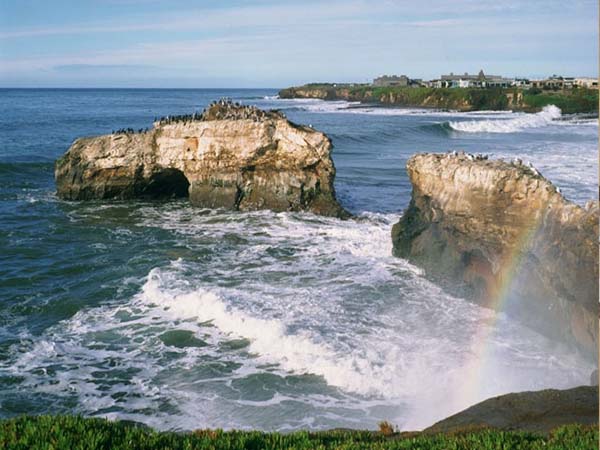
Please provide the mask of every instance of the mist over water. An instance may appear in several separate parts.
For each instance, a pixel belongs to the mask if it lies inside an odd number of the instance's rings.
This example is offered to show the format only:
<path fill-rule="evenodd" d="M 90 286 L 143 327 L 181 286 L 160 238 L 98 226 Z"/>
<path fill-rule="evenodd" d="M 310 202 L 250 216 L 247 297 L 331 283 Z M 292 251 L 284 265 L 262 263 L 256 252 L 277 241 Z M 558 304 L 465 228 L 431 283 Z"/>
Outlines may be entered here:
<path fill-rule="evenodd" d="M 343 102 L 277 100 L 274 90 L 138 90 L 6 91 L 0 97 L 0 380 L 0 416 L 7 417 L 22 413 L 77 413 L 140 421 L 161 429 L 189 429 L 210 427 L 282 430 L 343 427 L 374 428 L 379 420 L 389 420 L 404 429 L 418 429 L 491 395 L 522 390 L 587 384 L 593 364 L 570 350 L 526 328 L 510 318 L 450 296 L 423 277 L 421 270 L 391 255 L 390 229 L 408 202 L 411 188 L 403 166 L 413 152 L 460 150 L 531 161 L 569 197 L 580 204 L 595 196 L 597 125 L 584 119 L 562 120 L 554 109 L 544 116 L 491 111 L 473 114 L 371 107 Z M 78 135 L 102 134 L 121 127 L 148 127 L 155 116 L 192 112 L 222 95 L 265 108 L 281 108 L 293 122 L 311 124 L 333 138 L 338 197 L 358 217 L 347 221 L 295 213 L 237 213 L 191 208 L 187 203 L 111 202 L 66 203 L 55 199 L 52 163 Z M 476 339 L 485 335 L 485 346 Z"/>

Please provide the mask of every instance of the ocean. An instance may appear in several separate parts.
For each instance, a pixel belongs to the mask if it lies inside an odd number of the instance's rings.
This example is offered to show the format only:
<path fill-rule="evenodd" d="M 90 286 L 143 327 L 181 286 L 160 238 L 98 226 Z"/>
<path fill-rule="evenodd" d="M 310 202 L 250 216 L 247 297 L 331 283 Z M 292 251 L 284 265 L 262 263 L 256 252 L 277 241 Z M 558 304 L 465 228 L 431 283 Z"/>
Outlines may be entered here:
<path fill-rule="evenodd" d="M 505 159 L 523 158 L 563 190 L 564 196 L 580 204 L 597 197 L 597 121 L 563 114 L 554 106 L 536 114 L 489 111 L 466 113 L 378 107 L 353 103 L 277 99 L 277 89 L 236 90 L 228 89 L 168 90 L 121 89 L 57 90 L 1 89 L 0 100 L 0 418 L 27 414 L 75 414 L 137 421 L 159 429 L 231 428 L 288 431 L 299 429 L 374 428 L 384 419 L 404 430 L 419 429 L 490 396 L 511 392 L 587 384 L 595 364 L 578 353 L 523 326 L 517 319 L 452 296 L 425 278 L 422 270 L 391 254 L 390 230 L 409 202 L 411 187 L 403 166 L 414 152 L 468 151 Z M 345 221 L 302 213 L 234 212 L 193 208 L 184 199 L 170 202 L 113 201 L 67 202 L 56 199 L 52 165 L 77 137 L 109 133 L 117 128 L 149 128 L 155 117 L 196 112 L 219 97 L 284 111 L 290 120 L 315 127 L 332 137 L 338 199 L 356 217 Z M 488 342 L 474 342 L 483 334 Z"/>

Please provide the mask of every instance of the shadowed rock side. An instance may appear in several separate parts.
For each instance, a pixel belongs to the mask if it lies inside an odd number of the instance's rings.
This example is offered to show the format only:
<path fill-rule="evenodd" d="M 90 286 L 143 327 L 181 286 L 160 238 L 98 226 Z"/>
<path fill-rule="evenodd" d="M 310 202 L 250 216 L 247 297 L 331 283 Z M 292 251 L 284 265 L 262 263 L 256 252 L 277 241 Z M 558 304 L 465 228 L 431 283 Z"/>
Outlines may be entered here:
<path fill-rule="evenodd" d="M 333 184 L 335 171 L 330 155 L 332 144 L 326 135 L 311 128 L 293 124 L 277 111 L 264 112 L 254 107 L 242 106 L 225 100 L 213 104 L 201 114 L 168 118 L 156 122 L 151 130 L 139 133 L 125 132 L 76 140 L 64 156 L 57 161 L 55 171 L 58 197 L 70 200 L 189 197 L 192 204 L 204 207 L 240 210 L 309 211 L 322 215 L 344 217 L 349 216 L 336 201 Z"/>
<path fill-rule="evenodd" d="M 427 274 L 451 291 L 516 316 L 525 323 L 546 334 L 575 343 L 591 358 L 597 359 L 598 320 L 598 204 L 591 202 L 583 208 L 566 200 L 554 186 L 533 168 L 514 162 L 493 161 L 462 154 L 421 154 L 411 157 L 406 166 L 413 188 L 410 205 L 392 231 L 394 254 L 407 259 L 424 268 Z"/>
<path fill-rule="evenodd" d="M 598 424 L 598 387 L 583 386 L 565 390 L 548 389 L 548 390 L 514 393 L 488 399 L 441 421 L 424 430 L 425 433 L 444 433 L 483 427 L 490 427 L 505 430 L 513 430 L 548 433 L 553 429 L 562 425 L 574 424 L 591 425 Z"/>

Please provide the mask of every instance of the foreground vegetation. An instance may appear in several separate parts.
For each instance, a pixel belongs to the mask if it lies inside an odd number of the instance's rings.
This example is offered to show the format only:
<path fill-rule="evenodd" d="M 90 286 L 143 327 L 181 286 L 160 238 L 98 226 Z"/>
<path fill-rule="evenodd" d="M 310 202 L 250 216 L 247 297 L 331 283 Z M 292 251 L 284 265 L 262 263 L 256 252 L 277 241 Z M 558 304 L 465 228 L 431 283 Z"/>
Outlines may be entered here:
<path fill-rule="evenodd" d="M 392 105 L 412 107 L 426 107 L 467 111 L 476 110 L 519 110 L 533 112 L 541 110 L 544 106 L 553 104 L 561 109 L 564 114 L 579 113 L 598 113 L 598 90 L 579 88 L 560 91 L 534 89 L 504 88 L 439 88 L 417 87 L 379 87 L 371 85 L 353 85 L 309 84 L 304 86 L 283 89 L 278 94 L 283 98 L 320 98 L 330 100 L 340 99 L 352 101 L 375 102 Z"/>
<path fill-rule="evenodd" d="M 413 449 L 429 450 L 464 449 L 568 449 L 573 450 L 598 449 L 598 428 L 573 425 L 558 428 L 548 437 L 529 433 L 500 431 L 483 429 L 447 434 L 430 435 L 415 433 L 387 433 L 367 431 L 346 431 L 338 430 L 311 433 L 304 431 L 287 434 L 241 431 L 201 430 L 191 433 L 158 432 L 136 424 L 70 416 L 38 416 L 34 417 L 22 417 L 0 421 L 0 449 L 90 450 L 101 449 L 269 449 Z"/>

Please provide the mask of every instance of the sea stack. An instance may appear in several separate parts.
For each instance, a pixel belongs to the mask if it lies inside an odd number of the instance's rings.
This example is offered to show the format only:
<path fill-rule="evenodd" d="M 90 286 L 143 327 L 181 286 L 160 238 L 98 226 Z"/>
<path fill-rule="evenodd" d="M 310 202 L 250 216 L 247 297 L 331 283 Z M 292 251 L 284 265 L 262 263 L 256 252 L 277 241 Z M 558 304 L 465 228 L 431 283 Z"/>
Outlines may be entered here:
<path fill-rule="evenodd" d="M 565 199 L 554 185 L 533 168 L 518 162 L 510 163 L 485 159 L 462 153 L 450 154 L 417 154 L 408 161 L 407 169 L 413 188 L 410 205 L 392 231 L 394 254 L 424 268 L 427 274 L 452 292 L 468 297 L 517 317 L 538 331 L 574 343 L 592 359 L 597 359 L 598 323 L 598 202 L 591 202 L 581 207 Z"/>
<path fill-rule="evenodd" d="M 185 116 L 168 117 L 155 122 L 153 128 L 147 131 L 122 130 L 108 135 L 78 139 L 56 163 L 55 174 L 58 197 L 69 200 L 189 197 L 192 204 L 209 208 L 222 208 L 245 211 L 263 209 L 278 211 L 307 211 L 328 216 L 345 217 L 349 214 L 337 203 L 333 184 L 336 170 L 330 156 L 332 145 L 330 139 L 323 133 L 308 127 L 293 124 L 277 111 L 267 111 L 222 100 L 214 103 L 201 114 Z"/>

